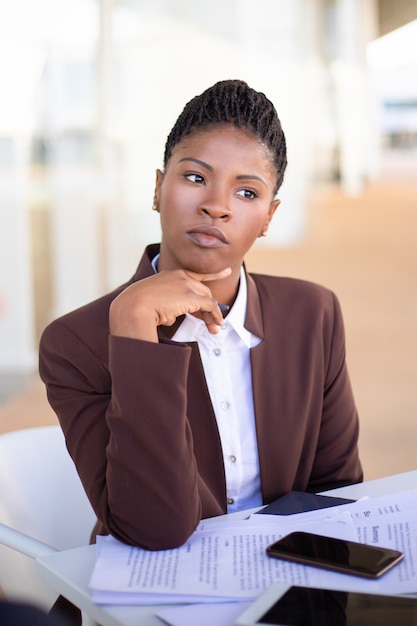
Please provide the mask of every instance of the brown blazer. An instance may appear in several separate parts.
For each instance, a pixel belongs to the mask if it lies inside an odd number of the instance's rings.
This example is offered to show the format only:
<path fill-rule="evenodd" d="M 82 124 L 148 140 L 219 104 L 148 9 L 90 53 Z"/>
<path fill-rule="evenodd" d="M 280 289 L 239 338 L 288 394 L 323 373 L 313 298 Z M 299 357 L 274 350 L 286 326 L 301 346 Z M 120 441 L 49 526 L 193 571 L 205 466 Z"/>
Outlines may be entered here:
<path fill-rule="evenodd" d="M 226 490 L 221 445 L 197 344 L 184 344 L 170 340 L 182 319 L 173 327 L 159 327 L 160 343 L 154 343 L 109 335 L 109 307 L 112 300 L 129 284 L 152 274 L 151 260 L 159 248 L 154 245 L 147 249 L 133 278 L 115 291 L 55 321 L 44 330 L 40 345 L 40 374 L 46 385 L 49 401 L 59 417 L 69 450 L 99 521 L 96 531 L 101 534 L 110 533 L 125 542 L 151 549 L 161 549 L 181 545 L 193 531 L 201 518 L 226 512 Z M 345 343 L 342 317 L 337 299 L 328 289 L 305 281 L 259 275 L 248 275 L 248 301 L 245 326 L 264 340 L 251 351 L 254 402 L 263 499 L 265 504 L 293 489 L 315 492 L 363 480 L 357 449 L 358 419 L 345 362 Z"/>

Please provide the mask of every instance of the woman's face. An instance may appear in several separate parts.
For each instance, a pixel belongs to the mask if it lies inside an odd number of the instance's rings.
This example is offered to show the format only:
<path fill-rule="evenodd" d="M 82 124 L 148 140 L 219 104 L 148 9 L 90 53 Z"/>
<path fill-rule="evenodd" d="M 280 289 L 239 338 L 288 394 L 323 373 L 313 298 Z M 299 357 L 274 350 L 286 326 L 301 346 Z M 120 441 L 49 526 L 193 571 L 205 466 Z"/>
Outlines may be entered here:
<path fill-rule="evenodd" d="M 198 132 L 186 137 L 175 146 L 164 173 L 158 171 L 154 199 L 160 213 L 162 233 L 159 269 L 185 269 L 200 273 L 212 273 L 231 267 L 234 274 L 239 271 L 245 254 L 259 236 L 265 232 L 279 203 L 274 197 L 276 176 L 269 151 L 253 134 L 230 125 L 226 125 Z"/>

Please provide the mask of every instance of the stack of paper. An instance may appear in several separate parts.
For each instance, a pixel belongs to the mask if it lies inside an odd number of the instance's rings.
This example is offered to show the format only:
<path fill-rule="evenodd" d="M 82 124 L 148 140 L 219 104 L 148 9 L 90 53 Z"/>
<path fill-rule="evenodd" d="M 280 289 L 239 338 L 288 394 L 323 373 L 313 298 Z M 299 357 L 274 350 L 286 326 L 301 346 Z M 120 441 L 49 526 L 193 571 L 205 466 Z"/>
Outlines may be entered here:
<path fill-rule="evenodd" d="M 101 537 L 97 545 L 97 559 L 90 583 L 94 602 L 105 604 L 152 604 L 197 602 L 252 601 L 273 583 L 281 581 L 299 585 L 381 593 L 406 593 L 417 592 L 417 490 L 357 502 L 339 507 L 284 517 L 264 515 L 253 515 L 247 520 L 229 521 L 222 518 L 203 521 L 187 543 L 176 549 L 161 551 L 149 551 L 122 544 L 112 537 Z M 265 547 L 293 530 L 304 530 L 338 538 L 394 548 L 403 552 L 406 558 L 378 581 L 367 580 L 354 576 L 336 573 L 269 558 L 265 553 Z"/>

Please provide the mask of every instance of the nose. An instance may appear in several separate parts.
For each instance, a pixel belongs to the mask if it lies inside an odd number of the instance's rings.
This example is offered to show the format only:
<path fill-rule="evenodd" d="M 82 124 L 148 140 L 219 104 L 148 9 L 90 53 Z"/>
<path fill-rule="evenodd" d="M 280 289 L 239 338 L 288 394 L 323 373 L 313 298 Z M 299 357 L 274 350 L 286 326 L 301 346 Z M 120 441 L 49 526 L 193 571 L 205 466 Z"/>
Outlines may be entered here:
<path fill-rule="evenodd" d="M 223 221 L 227 221 L 232 217 L 232 213 L 226 194 L 221 192 L 220 190 L 216 191 L 213 190 L 205 196 L 202 200 L 199 207 L 199 212 L 204 215 L 206 215 L 213 219 L 219 219 Z"/>

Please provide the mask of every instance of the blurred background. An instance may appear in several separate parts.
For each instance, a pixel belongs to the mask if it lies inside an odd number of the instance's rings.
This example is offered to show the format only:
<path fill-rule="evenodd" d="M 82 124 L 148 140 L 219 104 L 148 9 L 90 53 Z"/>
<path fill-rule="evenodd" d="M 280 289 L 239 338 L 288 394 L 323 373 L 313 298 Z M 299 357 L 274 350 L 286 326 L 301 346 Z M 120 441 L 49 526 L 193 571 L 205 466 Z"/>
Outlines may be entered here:
<path fill-rule="evenodd" d="M 347 339 L 347 358 L 361 419 L 361 454 L 367 480 L 416 468 L 417 442 L 417 1 L 399 0 L 94 0 L 0 0 L 0 432 L 56 421 L 37 375 L 37 344 L 43 328 L 53 318 L 103 294 L 132 276 L 145 244 L 159 240 L 158 215 L 151 211 L 155 170 L 161 166 L 165 138 L 186 101 L 220 79 L 241 78 L 274 101 L 287 137 L 289 165 L 280 195 L 282 203 L 267 238 L 257 244 L 246 260 L 250 270 L 306 278 L 326 285 L 336 291 L 344 311 Z"/>

